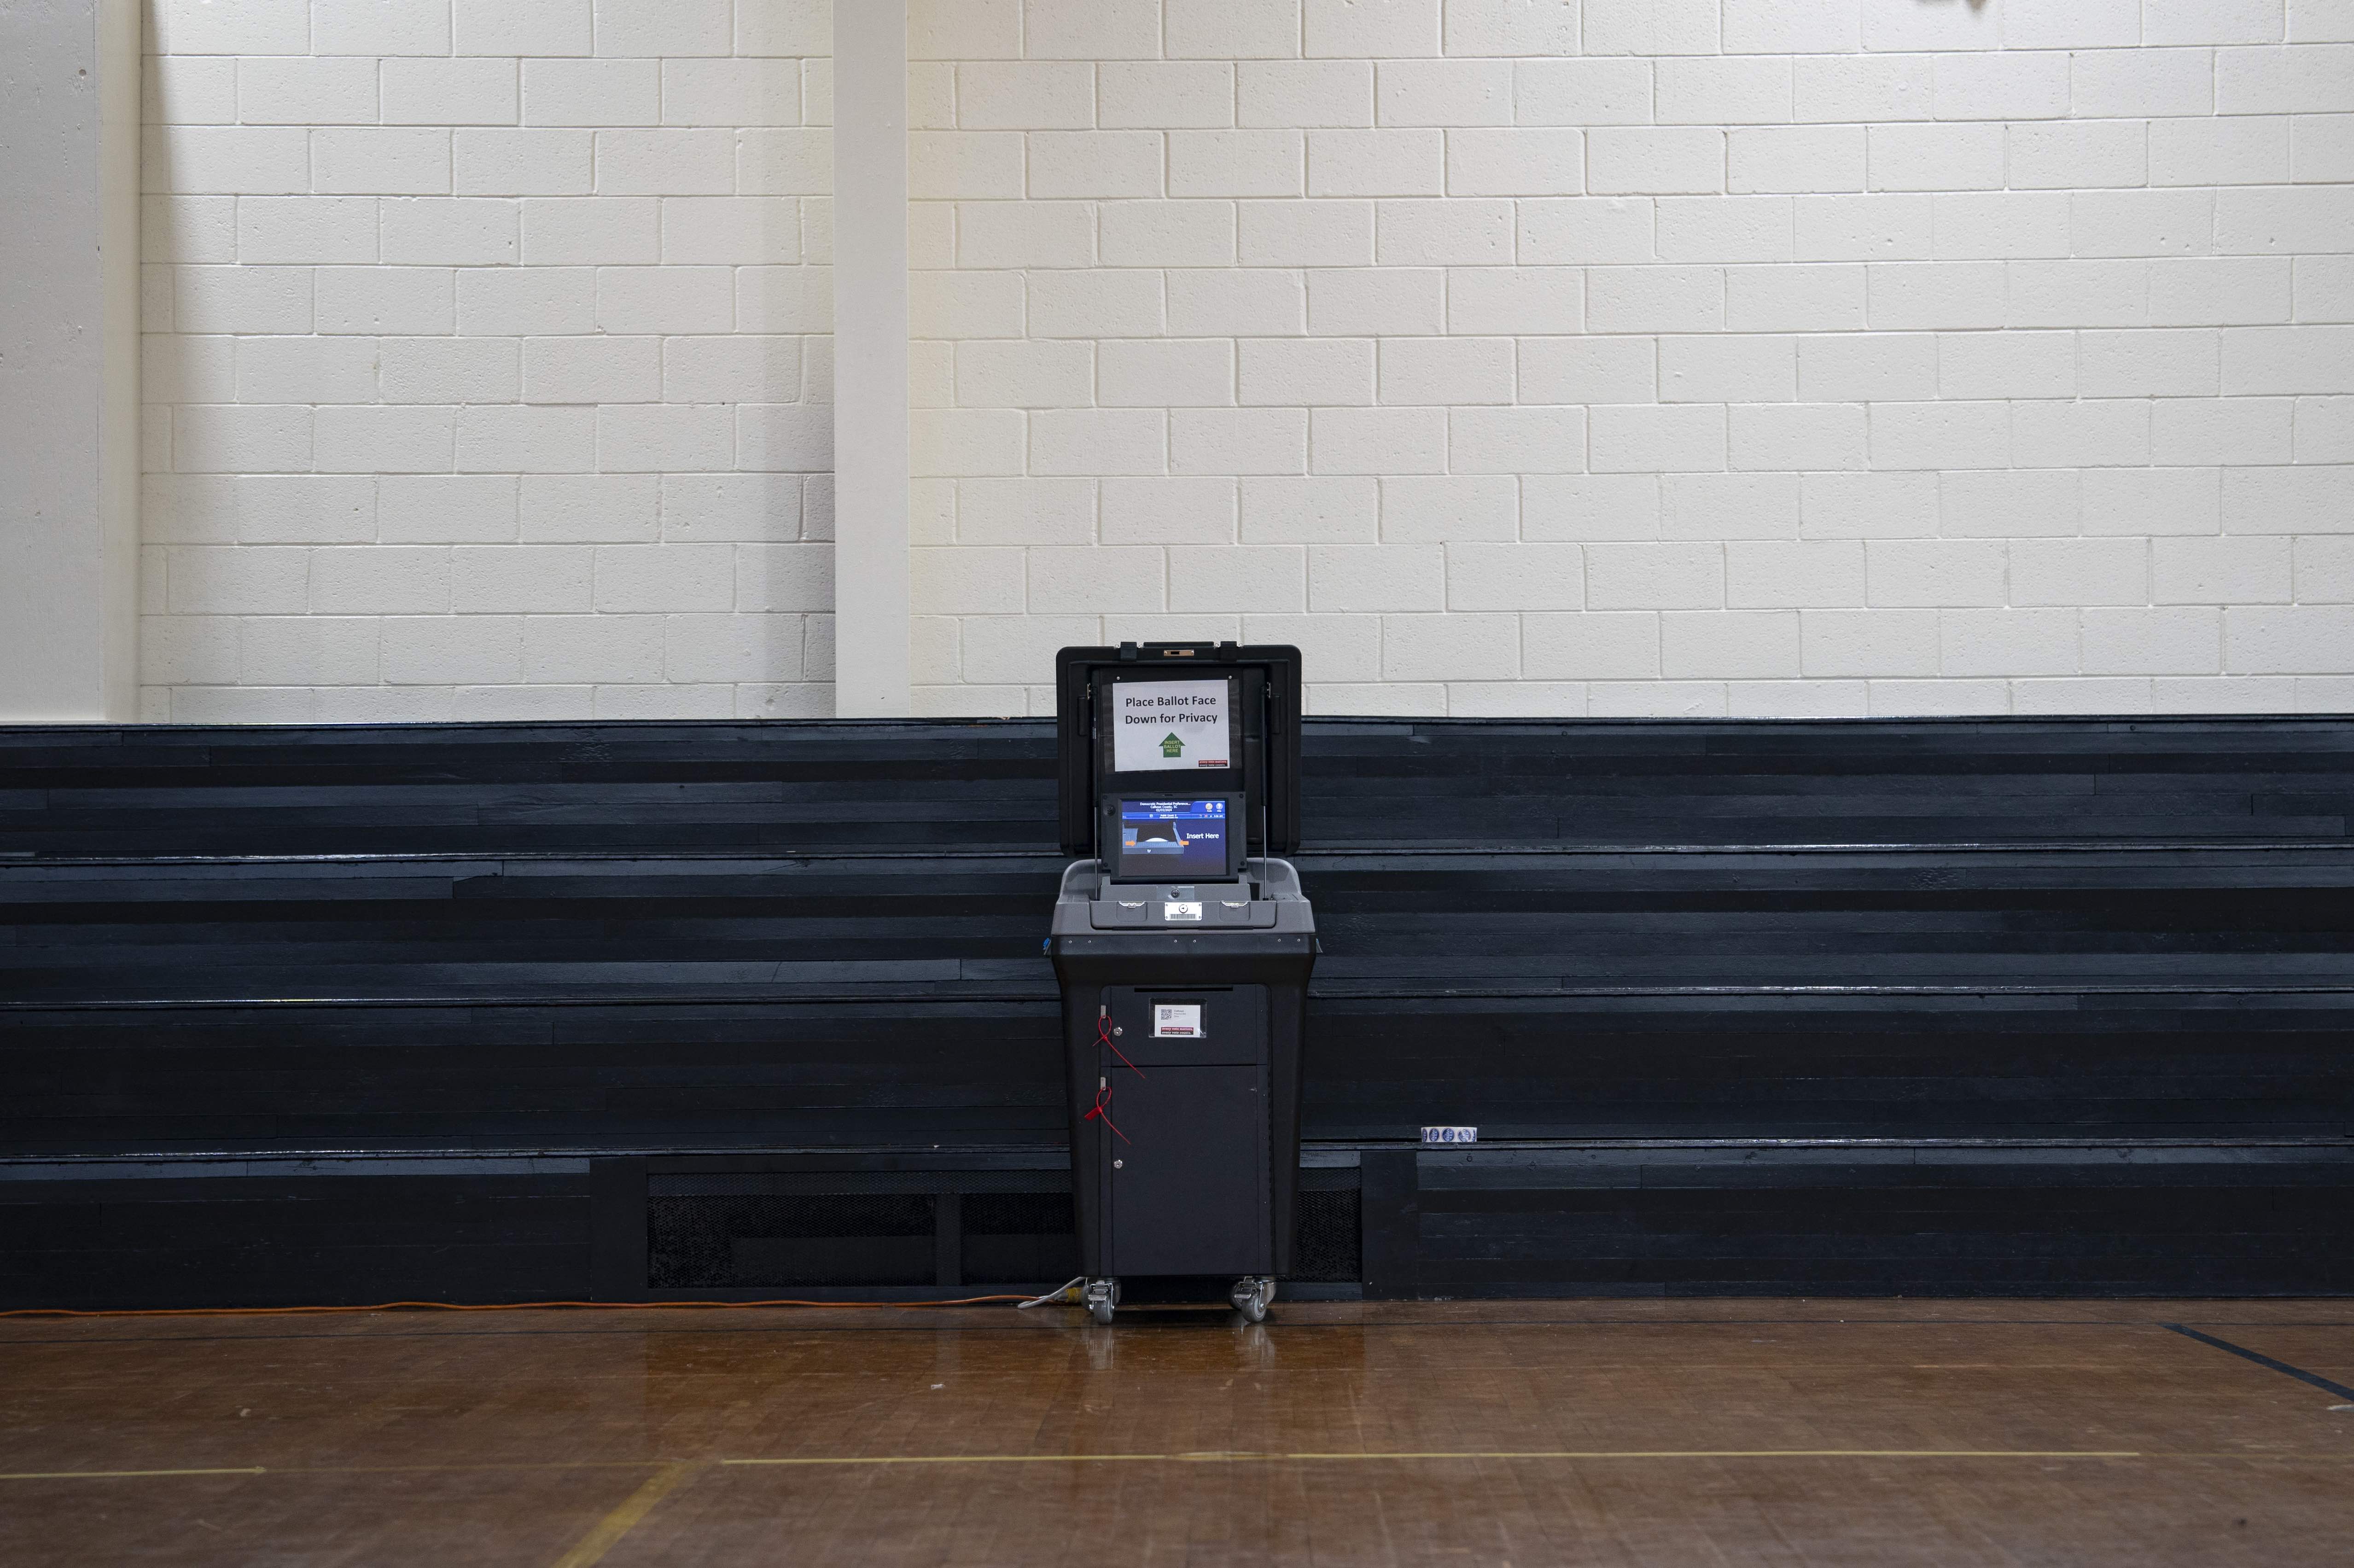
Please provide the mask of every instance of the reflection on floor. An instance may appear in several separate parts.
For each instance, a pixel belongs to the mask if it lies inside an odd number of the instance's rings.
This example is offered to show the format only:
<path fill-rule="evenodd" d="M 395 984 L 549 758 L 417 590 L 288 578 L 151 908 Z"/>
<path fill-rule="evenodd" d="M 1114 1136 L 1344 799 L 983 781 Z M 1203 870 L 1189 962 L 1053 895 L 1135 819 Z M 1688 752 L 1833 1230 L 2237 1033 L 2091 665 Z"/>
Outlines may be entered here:
<path fill-rule="evenodd" d="M 1220 1311 L 1129 1311 L 1105 1330 L 1071 1309 L 600 1311 L 0 1321 L 0 1561 L 15 1568 L 145 1564 L 712 1565 L 793 1562 L 896 1564 L 1299 1563 L 1861 1564 L 2342 1564 L 2354 1520 L 2354 1302 L 1735 1301 L 1284 1304 L 1259 1328 Z"/>

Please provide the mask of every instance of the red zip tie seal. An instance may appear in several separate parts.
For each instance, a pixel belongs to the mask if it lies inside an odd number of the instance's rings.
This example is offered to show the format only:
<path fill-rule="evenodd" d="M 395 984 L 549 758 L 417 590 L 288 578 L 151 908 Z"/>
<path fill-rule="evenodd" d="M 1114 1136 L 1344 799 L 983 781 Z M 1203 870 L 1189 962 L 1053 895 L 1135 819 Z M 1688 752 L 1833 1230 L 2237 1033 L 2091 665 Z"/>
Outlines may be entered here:
<path fill-rule="evenodd" d="M 1093 1108 L 1083 1117 L 1082 1121 L 1101 1119 L 1106 1127 L 1125 1143 L 1130 1142 L 1111 1119 L 1108 1115 L 1108 1107 L 1111 1097 L 1111 1092 L 1107 1082 L 1100 1082 Z"/>
<path fill-rule="evenodd" d="M 1113 1040 L 1107 1014 L 1099 1012 L 1097 1043 L 1109 1049 L 1122 1063 L 1140 1076 L 1147 1075 L 1120 1049 Z"/>

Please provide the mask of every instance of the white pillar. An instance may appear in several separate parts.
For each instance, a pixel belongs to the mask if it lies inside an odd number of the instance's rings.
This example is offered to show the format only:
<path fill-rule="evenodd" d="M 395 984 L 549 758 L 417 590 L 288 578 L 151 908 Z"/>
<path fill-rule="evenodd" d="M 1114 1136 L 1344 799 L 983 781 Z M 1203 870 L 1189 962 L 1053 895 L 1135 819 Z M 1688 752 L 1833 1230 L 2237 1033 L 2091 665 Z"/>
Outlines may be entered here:
<path fill-rule="evenodd" d="M 128 720 L 136 705 L 139 31 L 139 0 L 23 0 L 0 5 L 0 722 Z"/>
<path fill-rule="evenodd" d="M 836 0 L 834 10 L 835 132 L 833 155 L 836 530 L 835 560 L 836 713 L 845 716 L 906 716 L 910 711 L 909 415 L 908 400 L 907 19 L 905 0 Z"/>

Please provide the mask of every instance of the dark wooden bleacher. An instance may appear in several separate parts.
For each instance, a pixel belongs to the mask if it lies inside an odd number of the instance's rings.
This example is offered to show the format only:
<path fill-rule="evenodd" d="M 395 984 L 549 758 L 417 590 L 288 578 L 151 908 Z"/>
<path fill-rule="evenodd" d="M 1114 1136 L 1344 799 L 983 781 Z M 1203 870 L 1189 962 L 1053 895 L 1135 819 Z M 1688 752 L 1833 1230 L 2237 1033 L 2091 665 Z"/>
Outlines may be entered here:
<path fill-rule="evenodd" d="M 1307 1154 L 1354 1252 L 1325 1260 L 1326 1287 L 1442 1295 L 1610 1291 L 2294 1292 L 2354 1290 L 2348 1232 L 2354 1152 L 2354 721 L 2274 718 L 1861 723 L 1310 721 L 1300 866 L 1323 932 L 1308 1060 Z M 1051 724 L 846 722 L 0 730 L 0 1292 L 11 1306 L 713 1294 L 663 1285 L 665 1224 L 822 1233 L 854 1222 L 938 1230 L 845 1246 L 831 1268 L 905 1253 L 938 1289 L 1047 1263 L 1062 1139 L 1052 976 L 1038 950 L 1055 880 Z M 1417 1151 L 1423 1123 L 1479 1125 L 1477 1150 Z M 905 1273 L 832 1281 L 847 1291 L 909 1286 Z"/>

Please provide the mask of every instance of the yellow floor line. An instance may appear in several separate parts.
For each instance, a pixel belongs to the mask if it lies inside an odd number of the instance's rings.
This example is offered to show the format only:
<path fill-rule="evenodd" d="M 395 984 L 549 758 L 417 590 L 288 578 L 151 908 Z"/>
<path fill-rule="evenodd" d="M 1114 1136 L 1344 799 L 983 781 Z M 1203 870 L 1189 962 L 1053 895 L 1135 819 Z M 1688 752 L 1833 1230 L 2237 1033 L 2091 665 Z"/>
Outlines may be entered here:
<path fill-rule="evenodd" d="M 544 1471 L 568 1471 L 606 1468 L 645 1469 L 664 1462 L 652 1459 L 601 1461 L 508 1462 L 434 1465 L 236 1467 L 0 1473 L 0 1482 L 17 1480 L 82 1479 L 219 1475 L 327 1476 Z"/>
<path fill-rule="evenodd" d="M 278 1467 L 270 1473 L 283 1475 L 350 1475 L 515 1472 L 531 1471 L 571 1471 L 589 1469 L 646 1469 L 667 1462 L 658 1459 L 645 1458 L 634 1460 L 591 1461 L 489 1462 L 468 1464 L 307 1467 Z"/>
<path fill-rule="evenodd" d="M 2139 1451 L 1797 1449 L 1750 1450 L 1463 1451 L 1340 1453 L 1296 1453 L 1285 1457 L 1295 1460 L 1404 1459 L 1575 1459 L 1579 1460 L 1804 1458 L 1922 1458 L 1943 1459 L 1991 1458 L 2126 1458 L 2152 1457 Z"/>
<path fill-rule="evenodd" d="M 1136 1461 L 1168 1461 L 1179 1457 L 1173 1455 L 1136 1453 L 1091 1455 L 993 1455 L 959 1456 L 726 1458 L 718 1462 L 724 1467 L 790 1467 L 976 1464 L 1083 1463 Z"/>
<path fill-rule="evenodd" d="M 266 1474 L 263 1467 L 221 1467 L 0 1473 L 0 1481 L 111 1478 Z"/>
<path fill-rule="evenodd" d="M 1225 1452 L 726 1458 L 717 1461 L 724 1467 L 802 1467 L 1132 1462 L 1405 1461 L 1452 1460 L 1642 1460 L 1807 1458 L 1902 1459 L 2069 1458 L 2108 1459 L 2167 1457 L 2129 1450 L 1978 1450 L 1775 1449 L 1771 1450 L 1445 1451 L 1246 1453 Z"/>
<path fill-rule="evenodd" d="M 1807 1458 L 1948 1460 L 1999 1459 L 2138 1459 L 2155 1461 L 2232 1461 L 2354 1464 L 2354 1452 L 2070 1450 L 1750 1449 L 1743 1450 L 1456 1450 L 1341 1452 L 1203 1451 L 1163 1453 L 801 1457 L 722 1458 L 710 1462 L 725 1467 L 780 1467 L 1121 1463 L 1125 1462 L 1210 1463 L 1493 1460 L 1659 1461 Z M 643 1498 L 648 1509 L 697 1466 L 688 1461 L 617 1460 L 366 1467 L 236 1467 L 0 1473 L 0 1482 L 224 1476 L 351 1476 L 418 1473 L 458 1474 L 662 1467 L 616 1514 Z M 566 1561 L 568 1568 L 584 1568 L 588 1559 Z"/>
<path fill-rule="evenodd" d="M 684 1463 L 671 1463 L 664 1466 L 602 1519 L 567 1552 L 555 1562 L 551 1568 L 591 1568 L 667 1495 L 687 1478 L 696 1467 Z"/>

